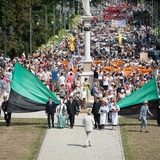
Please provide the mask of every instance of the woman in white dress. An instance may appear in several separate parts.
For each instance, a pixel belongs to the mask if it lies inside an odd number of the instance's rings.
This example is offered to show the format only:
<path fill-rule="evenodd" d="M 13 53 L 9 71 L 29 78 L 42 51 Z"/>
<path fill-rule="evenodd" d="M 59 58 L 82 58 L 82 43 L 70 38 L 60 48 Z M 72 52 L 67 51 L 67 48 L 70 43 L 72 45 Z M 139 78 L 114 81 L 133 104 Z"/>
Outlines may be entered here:
<path fill-rule="evenodd" d="M 119 101 L 124 98 L 125 98 L 126 95 L 124 89 L 121 89 L 121 92 L 118 92 L 117 99 L 117 101 Z"/>
<path fill-rule="evenodd" d="M 102 100 L 102 102 L 101 106 L 99 110 L 100 118 L 100 129 L 104 129 L 105 124 L 106 122 L 106 118 L 107 114 L 109 111 L 108 107 L 106 102 Z"/>
<path fill-rule="evenodd" d="M 111 112 L 111 117 L 112 127 L 115 131 L 118 123 L 118 113 L 120 110 L 119 106 L 116 104 L 116 99 L 114 98 L 112 98 L 112 102 L 110 104 L 109 109 Z"/>

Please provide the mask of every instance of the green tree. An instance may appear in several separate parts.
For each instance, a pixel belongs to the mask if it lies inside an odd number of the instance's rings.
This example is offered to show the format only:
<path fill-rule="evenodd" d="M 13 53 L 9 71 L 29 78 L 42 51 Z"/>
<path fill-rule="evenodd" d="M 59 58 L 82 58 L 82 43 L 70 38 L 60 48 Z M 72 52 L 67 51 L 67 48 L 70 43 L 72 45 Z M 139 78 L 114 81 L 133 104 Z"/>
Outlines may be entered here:
<path fill-rule="evenodd" d="M 46 32 L 45 19 L 45 6 L 47 6 L 47 10 L 48 14 L 53 14 L 53 5 L 56 6 L 61 2 L 58 0 L 1 0 L 0 11 L 0 22 L 1 32 L 2 30 L 7 32 L 7 54 L 13 57 L 17 55 L 20 55 L 24 50 L 27 55 L 29 53 L 30 47 L 30 23 L 32 23 L 33 34 L 32 39 L 33 37 L 33 43 L 32 45 L 33 49 L 33 53 L 40 45 L 45 44 L 48 39 L 52 36 L 53 36 L 53 26 L 50 22 L 52 17 L 48 17 L 48 29 Z M 60 28 L 59 19 L 59 15 L 56 13 L 59 13 L 59 10 L 55 10 L 56 15 L 55 24 L 56 33 L 59 33 L 58 32 Z M 64 5 L 69 4 L 69 7 L 72 8 L 76 6 L 76 3 L 73 3 L 73 0 L 60 0 L 62 1 L 61 6 Z M 0 33 L 0 54 L 4 52 L 4 38 L 3 33 Z M 11 38 L 9 35 L 9 27 L 12 26 L 13 28 L 13 33 Z M 32 19 L 30 19 L 30 7 L 32 10 Z M 40 20 L 38 25 L 36 25 L 37 20 Z M 68 16 L 64 14 L 64 17 L 63 19 Z M 69 2 L 71 3 L 66 3 Z"/>

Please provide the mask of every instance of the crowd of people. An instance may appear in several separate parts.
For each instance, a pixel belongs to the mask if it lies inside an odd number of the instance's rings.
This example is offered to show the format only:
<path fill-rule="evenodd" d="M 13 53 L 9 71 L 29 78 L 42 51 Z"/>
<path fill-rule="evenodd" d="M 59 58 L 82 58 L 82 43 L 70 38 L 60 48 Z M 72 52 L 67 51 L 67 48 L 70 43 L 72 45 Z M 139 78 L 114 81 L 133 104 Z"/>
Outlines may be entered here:
<path fill-rule="evenodd" d="M 91 56 L 93 60 L 90 71 L 94 73 L 94 84 L 91 84 L 87 78 L 82 81 L 80 76 L 83 71 L 84 47 L 84 37 L 83 24 L 80 24 L 70 32 L 64 42 L 60 42 L 55 48 L 51 48 L 49 51 L 41 50 L 39 51 L 32 57 L 24 53 L 18 57 L 11 59 L 5 59 L 2 55 L 0 58 L 0 96 L 4 96 L 6 92 L 10 92 L 15 63 L 18 62 L 40 79 L 52 92 L 59 92 L 60 97 L 63 101 L 62 104 L 66 104 L 64 111 L 69 103 L 69 97 L 73 97 L 76 101 L 79 110 L 84 109 L 86 101 L 90 101 L 92 87 L 93 91 L 94 103 L 100 103 L 96 101 L 101 101 L 99 108 L 96 112 L 93 110 L 92 114 L 95 114 L 95 128 L 99 127 L 99 128 L 103 129 L 106 118 L 104 113 L 109 113 L 113 111 L 113 113 L 108 116 L 112 121 L 113 126 L 117 126 L 117 116 L 119 108 L 116 103 L 144 85 L 151 80 L 156 73 L 158 87 L 160 87 L 160 76 L 159 71 L 160 67 L 160 63 L 150 57 L 146 60 L 140 58 L 140 54 L 150 50 L 159 49 L 160 46 L 155 37 L 152 29 L 147 23 L 139 26 L 133 23 L 128 23 L 126 27 L 114 27 L 109 23 L 106 22 L 106 18 L 101 18 L 107 16 L 108 11 L 107 8 L 112 6 L 105 5 L 104 8 L 103 15 L 99 9 L 92 11 L 92 16 L 96 15 L 96 21 L 94 17 L 92 21 L 91 40 Z M 143 5 L 138 6 L 134 6 L 130 4 L 125 4 L 123 12 L 125 11 L 126 17 L 134 21 L 140 15 L 136 12 L 143 10 Z M 59 118 L 63 120 L 63 108 L 59 106 L 56 111 Z M 70 33 L 74 36 L 74 50 L 70 50 Z M 74 116 L 71 114 L 69 118 L 71 123 L 71 128 L 73 128 L 74 120 Z M 122 36 L 122 44 L 119 43 L 119 32 Z M 113 5 L 124 7 L 121 3 L 117 3 Z M 58 126 L 63 126 L 60 120 Z M 112 12 L 118 12 L 116 11 L 112 10 Z M 100 116 L 96 116 L 97 113 Z M 68 108 L 68 113 L 70 112 Z M 133 14 L 129 13 L 133 12 Z"/>

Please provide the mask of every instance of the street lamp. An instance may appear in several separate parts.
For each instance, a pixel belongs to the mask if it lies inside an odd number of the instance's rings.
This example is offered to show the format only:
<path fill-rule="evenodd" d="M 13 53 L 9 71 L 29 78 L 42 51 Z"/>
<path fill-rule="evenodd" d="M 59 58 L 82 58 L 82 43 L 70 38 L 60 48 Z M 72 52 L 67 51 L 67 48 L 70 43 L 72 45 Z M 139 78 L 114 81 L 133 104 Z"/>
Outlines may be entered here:
<path fill-rule="evenodd" d="M 72 11 L 73 9 L 73 14 L 75 14 L 75 0 L 73 0 L 73 8 Z"/>
<path fill-rule="evenodd" d="M 66 10 L 63 14 L 63 21 L 64 29 L 66 29 L 66 27 L 68 16 L 67 17 L 68 12 Z"/>
<path fill-rule="evenodd" d="M 150 15 L 150 24 L 153 30 L 154 26 L 156 26 L 158 24 L 158 1 L 154 6 L 154 1 L 153 0 L 149 2 L 147 2 L 143 3 L 145 4 L 145 8 L 146 8 Z M 155 19 L 155 24 L 154 22 Z M 157 8 L 155 8 L 156 6 Z"/>
<path fill-rule="evenodd" d="M 70 31 L 70 16 L 71 18 L 70 10 L 68 10 L 68 28 Z"/>
<path fill-rule="evenodd" d="M 46 34 L 47 34 L 48 26 L 48 18 L 51 17 L 52 17 L 51 23 L 53 26 L 53 35 L 55 35 L 55 7 L 53 4 L 53 14 L 48 14 L 47 11 L 47 6 L 45 6 L 45 12 L 46 10 L 45 17 L 46 30 Z"/>
<path fill-rule="evenodd" d="M 62 18 L 59 18 L 59 19 L 60 31 L 62 28 Z"/>
<path fill-rule="evenodd" d="M 3 37 L 4 39 L 4 57 L 6 57 L 7 50 L 6 41 L 7 43 L 7 38 L 11 37 L 12 35 L 13 29 L 11 25 L 9 28 L 9 32 L 7 37 L 7 33 L 6 28 L 4 31 L 1 26 L 0 28 L 0 35 L 2 34 L 2 36 L 0 36 L 2 39 Z"/>
<path fill-rule="evenodd" d="M 37 17 L 37 21 L 36 23 L 38 26 L 40 22 L 40 18 L 39 15 L 35 14 L 37 15 L 32 16 L 32 10 L 30 6 L 30 54 L 32 57 L 32 40 L 33 32 L 32 25 L 33 17 Z"/>
<path fill-rule="evenodd" d="M 51 24 L 53 25 L 53 35 L 55 35 L 55 16 L 53 20 L 52 18 Z"/>

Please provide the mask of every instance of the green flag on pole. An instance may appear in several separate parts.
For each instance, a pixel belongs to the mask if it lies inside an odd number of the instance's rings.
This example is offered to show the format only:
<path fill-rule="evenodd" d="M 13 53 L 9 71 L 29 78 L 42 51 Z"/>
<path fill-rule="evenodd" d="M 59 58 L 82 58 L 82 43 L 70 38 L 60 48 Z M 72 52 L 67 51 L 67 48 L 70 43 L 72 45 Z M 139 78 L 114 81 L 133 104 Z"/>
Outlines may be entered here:
<path fill-rule="evenodd" d="M 41 81 L 32 73 L 24 67 L 22 66 L 18 63 L 16 63 L 14 71 L 14 74 L 12 82 L 10 95 L 9 98 L 9 104 L 8 111 L 11 112 L 30 112 L 43 110 L 45 109 L 45 105 L 49 98 L 51 97 L 54 103 L 55 102 L 57 104 L 59 103 L 57 98 L 55 94 L 54 94 L 44 85 L 42 81 Z"/>
<path fill-rule="evenodd" d="M 159 99 L 158 92 L 157 84 L 155 75 L 153 79 L 152 79 L 145 85 L 141 88 L 134 92 L 118 102 L 117 104 L 121 107 L 119 108 L 123 108 L 139 104 L 145 102 L 143 101 L 148 101 L 155 100 Z"/>

